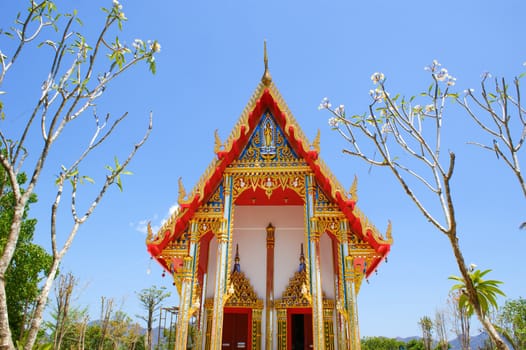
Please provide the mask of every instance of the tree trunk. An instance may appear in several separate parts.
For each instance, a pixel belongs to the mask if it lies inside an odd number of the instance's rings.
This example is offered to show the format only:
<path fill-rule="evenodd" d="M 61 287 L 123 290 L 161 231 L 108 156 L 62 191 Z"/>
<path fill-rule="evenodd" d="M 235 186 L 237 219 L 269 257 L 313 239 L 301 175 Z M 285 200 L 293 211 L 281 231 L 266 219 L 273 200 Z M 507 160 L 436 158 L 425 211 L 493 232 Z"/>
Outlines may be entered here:
<path fill-rule="evenodd" d="M 482 312 L 475 287 L 474 286 L 466 266 L 464 258 L 459 246 L 458 238 L 455 231 L 453 231 L 447 234 L 454 252 L 455 258 L 462 277 L 465 280 L 466 292 L 476 314 L 479 320 L 487 332 L 489 336 L 499 350 L 509 350 L 509 346 L 504 342 L 492 323 L 487 318 Z"/>
<path fill-rule="evenodd" d="M 15 349 L 9 324 L 9 321 L 7 305 L 7 298 L 5 280 L 5 274 L 10 264 L 14 254 L 16 246 L 18 242 L 25 205 L 27 201 L 27 197 L 25 196 L 19 199 L 13 210 L 13 217 L 8 238 L 1 257 L 0 260 L 0 350 L 8 350 Z M 14 185 L 12 190 L 15 191 Z"/>
<path fill-rule="evenodd" d="M 53 262 L 48 275 L 38 298 L 37 303 L 32 321 L 29 329 L 26 343 L 23 350 L 32 350 L 35 344 L 37 336 L 43 320 L 43 316 L 48 297 L 53 283 L 57 274 L 59 266 L 61 260 L 61 256 L 54 258 Z"/>

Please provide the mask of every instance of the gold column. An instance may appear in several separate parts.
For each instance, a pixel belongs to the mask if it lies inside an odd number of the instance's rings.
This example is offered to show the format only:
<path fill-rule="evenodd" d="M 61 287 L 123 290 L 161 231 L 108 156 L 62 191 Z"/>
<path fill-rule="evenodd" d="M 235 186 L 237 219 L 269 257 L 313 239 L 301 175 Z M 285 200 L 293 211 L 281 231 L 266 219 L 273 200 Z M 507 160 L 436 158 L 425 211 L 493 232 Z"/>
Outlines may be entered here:
<path fill-rule="evenodd" d="M 313 329 L 313 342 L 314 350 L 324 350 L 324 339 L 323 306 L 323 299 L 321 282 L 320 261 L 320 254 L 319 241 L 321 232 L 320 231 L 317 218 L 314 215 L 314 208 L 316 203 L 315 198 L 315 180 L 313 175 L 307 175 L 305 181 L 307 187 L 306 196 L 306 233 L 308 240 L 308 274 L 310 282 L 309 291 L 312 297 Z"/>
<path fill-rule="evenodd" d="M 315 350 L 321 350 L 325 349 L 324 342 L 324 329 L 323 306 L 323 298 L 321 282 L 320 259 L 320 244 L 319 246 L 320 233 L 317 227 L 317 221 L 315 217 L 311 219 L 312 228 L 310 234 L 310 239 L 309 243 L 310 247 L 310 260 L 311 262 L 310 267 L 312 304 L 313 318 L 313 344 Z"/>
<path fill-rule="evenodd" d="M 184 257 L 182 276 L 182 284 L 180 300 L 179 315 L 177 323 L 177 335 L 181 335 L 176 338 L 175 350 L 182 350 L 186 349 L 188 326 L 191 315 L 195 309 L 193 309 L 193 293 L 196 275 L 196 262 L 198 258 L 198 233 L 197 224 L 195 221 L 191 221 L 189 227 L 190 239 L 188 256 Z"/>
<path fill-rule="evenodd" d="M 277 344 L 277 350 L 286 350 L 287 348 L 287 310 L 285 309 L 278 309 L 277 312 L 278 335 Z"/>
<path fill-rule="evenodd" d="M 340 219 L 338 258 L 337 256 L 338 265 L 338 280 L 336 292 L 337 319 L 338 325 L 337 329 L 338 349 L 349 349 L 351 345 L 348 345 L 350 336 L 349 321 L 347 306 L 347 301 L 346 297 L 347 293 L 345 282 L 345 277 L 346 269 L 345 262 L 341 263 L 343 258 L 348 255 L 348 221 L 345 219 Z"/>
<path fill-rule="evenodd" d="M 231 220 L 232 200 L 231 196 L 232 190 L 232 176 L 227 174 L 224 178 L 223 182 L 224 186 L 224 194 L 225 202 L 223 216 L 221 223 L 221 227 L 217 235 L 218 244 L 217 249 L 217 258 L 216 256 L 217 266 L 215 284 L 215 289 L 212 320 L 211 339 L 211 343 L 210 350 L 222 350 L 222 344 L 223 317 L 224 313 L 223 307 L 225 302 L 228 297 L 227 288 L 229 269 L 230 243 L 231 245 Z"/>
<path fill-rule="evenodd" d="M 355 285 L 354 260 L 350 254 L 345 257 L 345 273 L 344 277 L 345 281 L 344 285 L 346 317 L 348 333 L 349 346 L 350 350 L 361 350 L 357 312 L 357 306 Z"/>
<path fill-rule="evenodd" d="M 176 337 L 175 350 L 185 350 L 186 348 L 188 326 L 190 315 L 189 316 L 192 297 L 192 278 L 193 276 L 192 269 L 193 258 L 187 255 L 184 259 L 182 275 L 182 289 L 180 299 L 179 314 L 178 316 Z"/>
<path fill-rule="evenodd" d="M 267 235 L 267 245 L 266 278 L 266 297 L 265 320 L 266 324 L 265 335 L 265 350 L 273 350 L 273 344 L 274 322 L 273 320 L 274 306 L 274 257 L 275 229 L 270 222 L 266 229 Z"/>

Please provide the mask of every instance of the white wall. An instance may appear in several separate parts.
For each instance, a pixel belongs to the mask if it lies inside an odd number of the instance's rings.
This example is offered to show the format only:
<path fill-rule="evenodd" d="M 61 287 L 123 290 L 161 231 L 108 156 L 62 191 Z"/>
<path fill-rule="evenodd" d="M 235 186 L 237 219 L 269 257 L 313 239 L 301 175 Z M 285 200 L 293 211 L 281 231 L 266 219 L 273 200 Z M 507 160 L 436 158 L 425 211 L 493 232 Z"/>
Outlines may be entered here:
<path fill-rule="evenodd" d="M 275 299 L 280 298 L 290 279 L 299 266 L 300 246 L 303 242 L 305 255 L 307 250 L 304 234 L 305 227 L 303 206 L 235 206 L 234 211 L 234 221 L 232 255 L 232 268 L 236 244 L 239 244 L 241 269 L 249 279 L 259 297 L 264 300 L 266 292 L 266 228 L 270 222 L 275 228 L 275 278 L 274 283 Z M 325 295 L 329 298 L 334 298 L 334 288 L 333 265 L 331 239 L 327 234 L 323 234 L 320 240 L 322 284 Z M 207 292 L 207 298 L 214 296 L 217 250 L 217 241 L 215 237 L 210 241 Z"/>

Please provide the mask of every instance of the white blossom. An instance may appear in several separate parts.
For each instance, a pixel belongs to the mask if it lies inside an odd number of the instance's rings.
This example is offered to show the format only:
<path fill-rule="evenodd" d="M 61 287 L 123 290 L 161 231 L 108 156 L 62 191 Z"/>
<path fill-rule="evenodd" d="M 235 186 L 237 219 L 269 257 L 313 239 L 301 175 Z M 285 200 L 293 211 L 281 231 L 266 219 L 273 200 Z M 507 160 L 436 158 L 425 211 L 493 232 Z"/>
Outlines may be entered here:
<path fill-rule="evenodd" d="M 334 117 L 330 117 L 332 118 L 329 118 L 328 122 L 329 126 L 333 127 L 331 128 L 336 128 L 338 127 L 340 122 L 338 118 Z"/>
<path fill-rule="evenodd" d="M 138 50 L 142 48 L 143 46 L 144 48 L 144 42 L 140 39 L 135 39 L 132 45 L 136 50 Z"/>
<path fill-rule="evenodd" d="M 122 9 L 122 5 L 120 4 L 118 0 L 113 0 L 113 6 L 120 10 Z"/>
<path fill-rule="evenodd" d="M 345 108 L 343 104 L 342 104 L 336 108 L 334 112 L 335 112 L 338 116 L 343 117 L 345 113 Z"/>
<path fill-rule="evenodd" d="M 150 46 L 151 51 L 154 52 L 160 52 L 161 48 L 161 46 L 158 41 L 154 41 Z"/>
<path fill-rule="evenodd" d="M 431 65 L 425 67 L 424 69 L 428 71 L 435 72 L 440 68 L 441 64 L 435 59 L 434 58 Z"/>
<path fill-rule="evenodd" d="M 331 103 L 330 103 L 328 98 L 326 96 L 322 101 L 318 107 L 319 110 L 326 109 L 330 109 L 331 107 Z"/>
<path fill-rule="evenodd" d="M 435 110 L 435 109 L 434 105 L 430 104 L 429 104 L 425 106 L 425 111 L 427 112 L 431 112 Z"/>
<path fill-rule="evenodd" d="M 437 80 L 442 81 L 446 80 L 448 77 L 448 72 L 446 68 L 442 68 L 436 75 Z"/>
<path fill-rule="evenodd" d="M 380 72 L 376 72 L 371 75 L 371 79 L 374 84 L 377 84 L 378 82 L 382 82 L 385 78 L 384 74 Z"/>
<path fill-rule="evenodd" d="M 375 88 L 377 89 L 371 90 L 369 92 L 370 95 L 375 101 L 380 102 L 386 97 L 386 96 L 385 92 L 381 89 L 379 88 Z"/>

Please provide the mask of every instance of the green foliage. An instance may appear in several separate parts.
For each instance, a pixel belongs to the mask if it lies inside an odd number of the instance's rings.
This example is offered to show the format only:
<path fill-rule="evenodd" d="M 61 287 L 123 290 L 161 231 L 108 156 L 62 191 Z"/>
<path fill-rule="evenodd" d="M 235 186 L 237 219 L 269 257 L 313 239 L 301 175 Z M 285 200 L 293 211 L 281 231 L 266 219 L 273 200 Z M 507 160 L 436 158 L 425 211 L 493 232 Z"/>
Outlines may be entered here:
<path fill-rule="evenodd" d="M 499 296 L 506 296 L 498 286 L 504 282 L 494 280 L 484 280 L 483 277 L 491 271 L 490 269 L 482 271 L 473 268 L 469 274 L 475 288 L 480 305 L 482 314 L 487 315 L 492 309 L 498 309 L 497 298 Z M 458 300 L 460 308 L 465 308 L 469 316 L 474 315 L 474 310 L 473 306 L 470 302 L 466 292 L 466 285 L 464 279 L 459 276 L 451 276 L 448 278 L 460 282 L 450 288 L 454 291 L 460 291 Z"/>
<path fill-rule="evenodd" d="M 401 347 L 405 347 L 406 344 L 402 341 L 397 340 L 392 338 L 382 337 L 366 337 L 361 340 L 361 346 L 362 350 L 397 350 L 404 349 Z"/>
<path fill-rule="evenodd" d="M 425 349 L 423 341 L 418 339 L 413 339 L 409 341 L 408 341 L 406 345 L 406 350 L 423 350 Z"/>
<path fill-rule="evenodd" d="M 526 349 L 526 299 L 520 298 L 516 300 L 508 300 L 500 310 L 498 317 L 499 330 L 514 347 L 516 349 Z"/>

